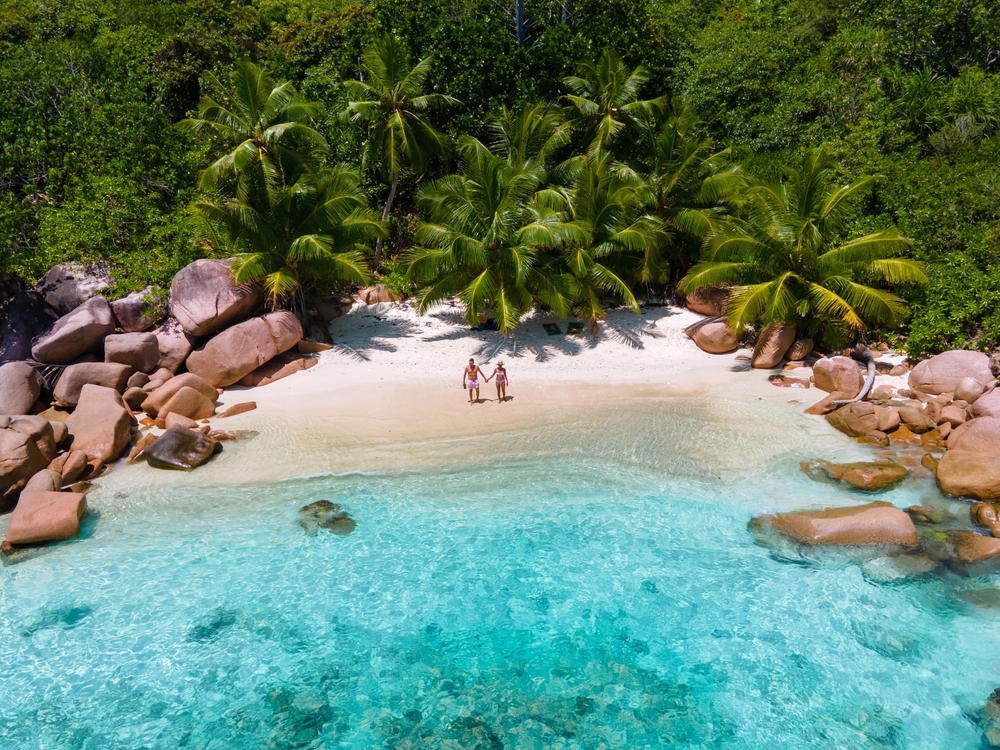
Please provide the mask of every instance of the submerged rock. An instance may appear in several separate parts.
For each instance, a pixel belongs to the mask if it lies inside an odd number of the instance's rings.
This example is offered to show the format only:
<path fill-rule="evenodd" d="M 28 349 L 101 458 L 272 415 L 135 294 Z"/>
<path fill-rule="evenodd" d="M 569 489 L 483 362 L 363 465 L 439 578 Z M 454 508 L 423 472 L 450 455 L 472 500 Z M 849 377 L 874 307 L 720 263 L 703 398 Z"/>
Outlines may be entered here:
<path fill-rule="evenodd" d="M 87 503 L 84 495 L 80 493 L 47 491 L 27 491 L 21 493 L 20 499 L 11 516 L 6 539 L 10 544 L 24 544 L 73 538 L 80 533 L 80 520 L 87 514 Z"/>
<path fill-rule="evenodd" d="M 315 534 L 319 528 L 328 529 L 332 534 L 344 536 L 350 535 L 356 527 L 356 522 L 348 516 L 341 505 L 325 500 L 321 500 L 302 507 L 299 511 L 299 522 L 309 535 Z"/>
<path fill-rule="evenodd" d="M 912 520 L 906 513 L 885 502 L 875 502 L 868 505 L 759 516 L 751 521 L 751 527 L 772 529 L 803 544 L 825 544 L 859 546 L 891 546 L 914 547 L 918 545 L 916 530 Z"/>
<path fill-rule="evenodd" d="M 180 427 L 174 427 L 167 430 L 148 446 L 142 454 L 150 466 L 156 468 L 190 471 L 208 461 L 217 451 L 221 450 L 221 445 L 204 434 Z"/>
<path fill-rule="evenodd" d="M 887 490 L 895 486 L 905 479 L 909 472 L 905 467 L 893 461 L 859 462 L 838 464 L 823 460 L 801 462 L 801 467 L 804 473 L 814 479 L 822 479 L 827 478 L 847 484 L 855 488 L 872 492 Z"/>

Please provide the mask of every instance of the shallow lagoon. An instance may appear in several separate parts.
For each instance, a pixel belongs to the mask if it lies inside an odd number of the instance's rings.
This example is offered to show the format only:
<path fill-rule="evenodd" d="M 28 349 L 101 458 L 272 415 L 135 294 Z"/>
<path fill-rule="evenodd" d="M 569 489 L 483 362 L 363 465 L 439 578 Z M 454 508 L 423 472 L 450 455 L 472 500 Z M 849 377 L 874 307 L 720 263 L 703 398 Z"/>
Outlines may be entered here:
<path fill-rule="evenodd" d="M 753 515 L 776 506 L 856 503 L 865 499 L 803 477 L 792 453 L 758 468 L 749 480 L 729 476 L 706 481 L 650 459 L 650 435 L 634 434 L 592 460 L 573 449 L 540 461 L 317 477 L 251 485 L 142 486 L 97 493 L 86 536 L 1 569 L 0 610 L 0 740 L 17 748 L 647 748 L 978 748 L 982 737 L 970 715 L 1000 683 L 1000 671 L 990 656 L 1000 649 L 996 581 L 935 575 L 889 585 L 873 581 L 858 562 L 836 555 L 787 560 L 756 544 L 745 525 Z M 298 507 L 321 498 L 342 504 L 359 525 L 353 535 L 307 534 L 298 523 Z M 934 495 L 927 483 L 915 480 L 883 497 L 902 507 Z"/>

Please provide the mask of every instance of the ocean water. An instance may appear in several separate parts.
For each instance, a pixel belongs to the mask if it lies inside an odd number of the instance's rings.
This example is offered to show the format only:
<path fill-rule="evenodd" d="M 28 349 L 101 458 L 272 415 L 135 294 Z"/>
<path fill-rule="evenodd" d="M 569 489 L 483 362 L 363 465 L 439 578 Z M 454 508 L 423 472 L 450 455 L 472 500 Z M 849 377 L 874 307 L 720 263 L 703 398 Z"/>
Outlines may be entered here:
<path fill-rule="evenodd" d="M 677 473 L 668 459 L 631 461 L 629 445 L 651 446 L 642 435 L 620 436 L 615 449 L 583 458 L 576 449 L 540 460 L 497 461 L 382 473 L 327 475 L 258 484 L 146 485 L 137 481 L 97 491 L 82 539 L 42 549 L 0 569 L 0 745 L 11 748 L 282 748 L 924 748 L 936 750 L 983 747 L 974 715 L 1000 681 L 1000 590 L 997 579 L 937 573 L 885 583 L 877 561 L 768 548 L 757 543 L 746 524 L 753 515 L 775 507 L 853 504 L 868 499 L 803 477 L 794 451 L 758 467 L 750 479 Z M 349 537 L 302 527 L 298 508 L 321 498 L 341 504 L 358 525 Z M 927 482 L 915 479 L 882 497 L 902 506 L 924 501 L 946 506 Z"/>

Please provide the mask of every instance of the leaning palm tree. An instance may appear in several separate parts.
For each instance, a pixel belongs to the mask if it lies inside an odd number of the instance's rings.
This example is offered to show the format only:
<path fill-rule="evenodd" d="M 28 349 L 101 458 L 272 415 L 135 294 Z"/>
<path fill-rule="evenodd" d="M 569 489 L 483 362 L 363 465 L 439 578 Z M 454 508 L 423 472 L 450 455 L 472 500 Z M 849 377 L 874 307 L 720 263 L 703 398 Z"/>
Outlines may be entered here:
<path fill-rule="evenodd" d="M 305 316 L 304 295 L 320 278 L 362 284 L 370 280 L 364 256 L 367 241 L 385 236 L 384 222 L 368 207 L 356 172 L 342 166 L 318 172 L 301 172 L 294 182 L 269 190 L 267 203 L 249 203 L 237 198 L 206 198 L 192 203 L 192 210 L 198 221 L 200 239 L 216 252 L 235 255 L 232 273 L 237 284 L 261 280 L 270 305 L 276 306 L 294 295 L 300 313 Z"/>
<path fill-rule="evenodd" d="M 751 189 L 749 219 L 730 222 L 706 241 L 702 258 L 681 281 L 680 288 L 686 295 L 708 284 L 729 284 L 736 287 L 728 309 L 728 324 L 739 334 L 750 324 L 793 323 L 802 332 L 812 336 L 819 332 L 831 343 L 865 330 L 867 322 L 890 326 L 899 325 L 906 303 L 885 289 L 891 285 L 928 283 L 923 264 L 900 256 L 913 246 L 895 227 L 838 243 L 850 216 L 849 201 L 870 188 L 872 177 L 839 187 L 832 184 L 836 162 L 820 148 L 810 152 L 798 174 L 790 183 L 760 184 Z"/>
<path fill-rule="evenodd" d="M 574 93 L 562 97 L 576 109 L 578 123 L 581 129 L 593 134 L 588 150 L 592 155 L 607 148 L 629 127 L 642 129 L 645 123 L 662 113 L 666 108 L 666 100 L 661 97 L 648 100 L 639 100 L 640 90 L 650 77 L 643 65 L 630 72 L 618 54 L 612 50 L 606 48 L 595 63 L 588 62 L 581 65 L 580 75 L 567 77 L 563 82 Z"/>
<path fill-rule="evenodd" d="M 195 117 L 179 122 L 181 128 L 200 136 L 213 136 L 225 144 L 226 152 L 201 173 L 201 190 L 211 190 L 224 180 L 235 181 L 235 194 L 243 201 L 251 200 L 251 194 L 283 185 L 288 176 L 307 166 L 311 153 L 324 147 L 326 142 L 322 135 L 307 123 L 321 112 L 321 104 L 303 99 L 289 82 L 275 83 L 263 68 L 245 60 L 235 64 L 228 84 L 209 73 L 203 82 L 212 93 L 203 96 Z"/>
<path fill-rule="evenodd" d="M 436 103 L 457 104 L 456 98 L 441 94 L 424 94 L 423 90 L 431 65 L 431 57 L 426 57 L 410 68 L 408 52 L 402 42 L 392 34 L 386 34 L 371 45 L 363 54 L 361 80 L 348 80 L 343 82 L 349 101 L 342 115 L 344 119 L 365 125 L 367 136 L 363 154 L 363 166 L 380 172 L 392 185 L 382 213 L 382 220 L 388 219 L 403 174 L 407 171 L 422 173 L 433 156 L 443 156 L 448 152 L 449 144 L 447 137 L 428 120 L 424 113 Z M 382 242 L 380 238 L 377 243 L 374 261 L 377 267 Z"/>
<path fill-rule="evenodd" d="M 418 227 L 416 238 L 419 245 L 404 256 L 409 278 L 423 287 L 417 296 L 419 312 L 425 312 L 433 303 L 456 295 L 464 302 L 467 321 L 475 325 L 479 315 L 491 311 L 501 332 L 508 335 L 537 300 L 564 316 L 569 310 L 565 280 L 555 258 L 545 252 L 559 245 L 563 238 L 562 197 L 554 191 L 544 190 L 545 172 L 537 162 L 510 164 L 477 140 L 467 137 L 460 142 L 462 173 L 438 179 L 418 192 L 417 203 L 427 220 Z"/>

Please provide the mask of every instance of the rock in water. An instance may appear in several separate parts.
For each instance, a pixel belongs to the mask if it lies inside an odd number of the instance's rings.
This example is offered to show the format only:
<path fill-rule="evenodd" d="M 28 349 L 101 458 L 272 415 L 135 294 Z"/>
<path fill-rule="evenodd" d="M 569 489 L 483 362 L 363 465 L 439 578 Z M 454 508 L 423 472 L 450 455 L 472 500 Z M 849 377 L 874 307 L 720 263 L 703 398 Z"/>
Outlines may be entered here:
<path fill-rule="evenodd" d="M 47 467 L 48 462 L 31 436 L 9 428 L 2 428 L 0 432 L 0 512 L 6 512 L 12 508 L 21 489 L 30 478 Z"/>
<path fill-rule="evenodd" d="M 125 364 L 131 366 L 135 372 L 149 373 L 158 368 L 159 354 L 158 338 L 152 333 L 125 333 L 109 335 L 104 341 L 105 361 Z"/>
<path fill-rule="evenodd" d="M 177 273 L 173 280 L 170 293 L 170 308 L 172 317 L 176 318 L 185 331 L 195 336 L 203 336 L 213 333 L 254 313 L 263 304 L 263 294 L 259 285 L 238 285 L 232 280 L 231 260 L 201 259 L 187 266 Z"/>
<path fill-rule="evenodd" d="M 796 339 L 796 330 L 794 325 L 783 323 L 774 323 L 765 327 L 761 332 L 753 351 L 752 360 L 752 367 L 759 369 L 772 369 L 779 364 Z"/>
<path fill-rule="evenodd" d="M 839 464 L 820 460 L 802 463 L 802 470 L 813 479 L 820 475 L 845 483 L 857 489 L 872 492 L 884 491 L 895 486 L 904 480 L 909 472 L 904 466 L 892 461 L 843 463 Z"/>
<path fill-rule="evenodd" d="M 217 414 L 217 418 L 226 418 L 235 416 L 255 410 L 257 406 L 256 402 L 251 401 L 236 404 Z"/>
<path fill-rule="evenodd" d="M 768 527 L 803 544 L 827 544 L 861 546 L 889 546 L 916 547 L 918 543 L 916 529 L 910 516 L 886 502 L 875 502 L 867 505 L 761 516 L 752 521 L 752 525 Z"/>
<path fill-rule="evenodd" d="M 106 463 L 113 461 L 120 456 L 130 441 L 132 421 L 131 415 L 121 396 L 116 390 L 91 384 L 83 385 L 78 406 L 66 423 L 73 437 L 72 450 L 85 452 L 90 459 L 98 459 Z"/>
<path fill-rule="evenodd" d="M 1000 455 L 960 450 L 947 450 L 938 463 L 936 474 L 937 482 L 942 491 L 950 495 L 962 497 L 969 497 L 988 501 L 1000 499 Z"/>
<path fill-rule="evenodd" d="M 356 527 L 356 522 L 348 516 L 341 505 L 325 500 L 321 500 L 302 507 L 299 511 L 299 523 L 306 529 L 307 533 L 314 534 L 321 527 L 336 535 L 346 536 L 351 534 Z"/>
<path fill-rule="evenodd" d="M 985 387 L 990 387 L 995 381 L 990 365 L 989 356 L 979 352 L 960 350 L 954 350 L 941 353 L 918 363 L 909 374 L 908 383 L 911 389 L 930 394 L 953 393 L 957 385 L 966 378 L 972 378 Z"/>
<path fill-rule="evenodd" d="M 997 688 L 990 696 L 986 704 L 980 713 L 979 718 L 979 722 L 986 740 L 992 747 L 996 748 L 1000 747 L 1000 688 Z"/>
<path fill-rule="evenodd" d="M 88 510 L 85 496 L 81 493 L 40 491 L 22 492 L 17 506 L 11 516 L 6 538 L 10 544 L 24 544 L 67 539 L 77 536 L 80 531 L 80 521 L 86 515 Z"/>
<path fill-rule="evenodd" d="M 214 337 L 190 354 L 187 361 L 189 371 L 200 376 L 210 385 L 216 387 L 225 387 L 233 384 L 279 354 L 291 349 L 302 337 L 303 333 L 301 325 L 295 315 L 289 311 L 281 310 L 237 324 Z"/>
<path fill-rule="evenodd" d="M 217 450 L 221 449 L 221 445 L 205 435 L 183 427 L 174 427 L 167 430 L 145 449 L 142 455 L 151 467 L 158 468 L 190 471 L 208 461 Z"/>
<path fill-rule="evenodd" d="M 100 349 L 105 337 L 114 333 L 114 321 L 110 306 L 106 299 L 98 296 L 92 298 L 56 321 L 52 328 L 36 340 L 32 347 L 32 356 L 36 361 L 48 364 L 66 364 L 86 353 Z"/>
<path fill-rule="evenodd" d="M 0 414 L 7 415 L 18 415 L 27 414 L 38 399 L 42 389 L 42 379 L 39 373 L 31 366 L 24 362 L 10 362 L 0 366 Z"/>

